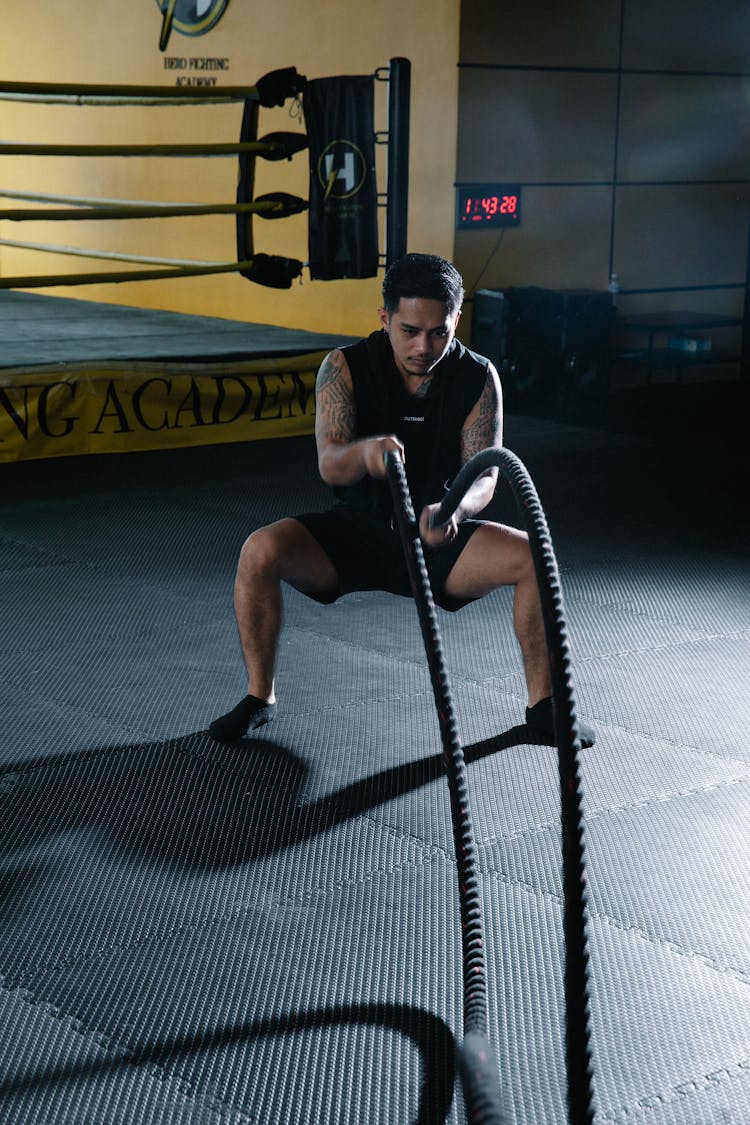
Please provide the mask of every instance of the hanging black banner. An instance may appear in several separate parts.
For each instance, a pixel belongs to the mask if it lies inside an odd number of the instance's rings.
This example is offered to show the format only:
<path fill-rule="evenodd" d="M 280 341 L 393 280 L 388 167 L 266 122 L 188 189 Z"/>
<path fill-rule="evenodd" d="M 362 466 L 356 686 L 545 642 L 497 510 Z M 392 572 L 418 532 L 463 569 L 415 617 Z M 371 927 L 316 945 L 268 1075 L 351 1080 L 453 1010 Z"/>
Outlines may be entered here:
<path fill-rule="evenodd" d="M 310 157 L 309 219 L 308 235 L 310 276 L 314 279 L 364 278 L 377 275 L 379 262 L 374 122 L 374 76 L 341 76 L 308 81 L 303 98 Z"/>

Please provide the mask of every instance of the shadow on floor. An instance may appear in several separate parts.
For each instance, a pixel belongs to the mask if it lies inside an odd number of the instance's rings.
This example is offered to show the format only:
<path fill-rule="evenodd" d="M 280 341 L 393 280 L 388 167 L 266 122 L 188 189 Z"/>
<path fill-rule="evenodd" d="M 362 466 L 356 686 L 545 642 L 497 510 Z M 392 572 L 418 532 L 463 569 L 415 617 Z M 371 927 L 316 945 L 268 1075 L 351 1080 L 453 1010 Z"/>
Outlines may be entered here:
<path fill-rule="evenodd" d="M 303 803 L 298 799 L 308 772 L 305 760 L 295 751 L 271 740 L 247 738 L 229 748 L 219 745 L 203 732 L 163 742 L 110 747 L 33 760 L 0 775 L 6 816 L 0 834 L 0 854 L 27 849 L 59 833 L 101 829 L 124 855 L 138 854 L 153 862 L 167 862 L 193 870 L 216 870 L 262 858 L 299 843 L 440 778 L 444 771 L 442 753 L 408 761 L 357 780 L 313 802 Z M 522 724 L 463 749 L 467 764 L 516 745 L 547 745 Z M 26 879 L 35 877 L 26 864 L 4 872 L 1 911 L 11 911 Z"/>
<path fill-rule="evenodd" d="M 213 1031 L 118 1049 L 116 1057 L 34 1071 L 25 1070 L 24 1076 L 0 1082 L 0 1099 L 57 1087 L 80 1080 L 99 1078 L 132 1068 L 145 1067 L 144 1080 L 179 1081 L 181 1091 L 190 1097 L 192 1082 L 181 1079 L 180 1067 L 195 1060 L 203 1053 L 248 1043 L 255 1039 L 287 1036 L 291 1034 L 347 1026 L 367 1025 L 393 1031 L 410 1039 L 419 1052 L 422 1062 L 419 1109 L 412 1125 L 433 1125 L 446 1119 L 452 1103 L 455 1078 L 456 1043 L 450 1029 L 444 1021 L 428 1011 L 408 1005 L 361 1003 L 300 1012 L 223 1028 Z M 224 1106 L 218 1097 L 200 1099 L 207 1110 L 216 1112 L 229 1108 L 236 1113 L 238 1105 Z M 344 1088 L 358 1077 L 347 1075 Z"/>

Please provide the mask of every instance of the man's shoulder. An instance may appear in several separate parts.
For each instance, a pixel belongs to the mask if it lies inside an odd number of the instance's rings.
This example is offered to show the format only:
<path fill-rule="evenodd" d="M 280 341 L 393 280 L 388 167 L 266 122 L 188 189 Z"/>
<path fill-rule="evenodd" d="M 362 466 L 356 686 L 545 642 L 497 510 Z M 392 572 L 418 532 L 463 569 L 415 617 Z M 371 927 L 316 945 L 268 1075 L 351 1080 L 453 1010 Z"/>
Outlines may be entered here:
<path fill-rule="evenodd" d="M 388 339 L 382 331 L 375 331 L 368 336 L 340 349 L 354 381 L 361 378 L 372 379 L 381 377 L 387 366 L 387 357 L 384 343 Z"/>
<path fill-rule="evenodd" d="M 356 353 L 360 352 L 364 353 L 375 344 L 382 335 L 381 331 L 376 331 L 360 339 L 341 346 L 338 350 L 345 354 Z"/>
<path fill-rule="evenodd" d="M 488 378 L 494 370 L 490 360 L 486 357 L 469 349 L 455 337 L 451 350 L 445 358 L 446 369 L 445 373 L 450 384 L 462 388 L 462 394 L 472 400 L 482 393 Z M 450 378 L 451 372 L 456 378 Z"/>
<path fill-rule="evenodd" d="M 454 353 L 456 361 L 464 363 L 468 367 L 475 367 L 485 374 L 492 365 L 490 360 L 483 355 L 472 350 L 460 342 L 456 337 L 454 340 Z"/>
<path fill-rule="evenodd" d="M 349 371 L 360 366 L 367 361 L 368 348 L 367 350 L 368 338 L 362 339 L 339 345 L 326 354 L 321 365 L 321 369 L 331 369 Z"/>

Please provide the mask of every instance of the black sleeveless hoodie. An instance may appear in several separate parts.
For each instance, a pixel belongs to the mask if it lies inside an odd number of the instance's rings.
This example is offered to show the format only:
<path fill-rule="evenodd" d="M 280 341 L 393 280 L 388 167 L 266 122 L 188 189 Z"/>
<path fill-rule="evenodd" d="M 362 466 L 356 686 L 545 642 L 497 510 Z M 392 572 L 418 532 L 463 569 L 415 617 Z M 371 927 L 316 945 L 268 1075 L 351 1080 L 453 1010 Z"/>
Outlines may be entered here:
<path fill-rule="evenodd" d="M 487 378 L 488 360 L 466 349 L 455 337 L 446 354 L 436 366 L 426 395 L 416 397 L 407 393 L 395 364 L 389 338 L 385 331 L 378 331 L 357 343 L 342 348 L 351 373 L 356 413 L 355 439 L 393 433 L 404 443 L 407 479 L 417 517 L 426 504 L 440 501 L 461 466 L 460 435 L 466 418 L 482 393 Z M 366 477 L 355 485 L 335 487 L 334 492 L 343 505 L 365 511 L 380 519 L 391 520 L 392 506 L 388 482 Z"/>

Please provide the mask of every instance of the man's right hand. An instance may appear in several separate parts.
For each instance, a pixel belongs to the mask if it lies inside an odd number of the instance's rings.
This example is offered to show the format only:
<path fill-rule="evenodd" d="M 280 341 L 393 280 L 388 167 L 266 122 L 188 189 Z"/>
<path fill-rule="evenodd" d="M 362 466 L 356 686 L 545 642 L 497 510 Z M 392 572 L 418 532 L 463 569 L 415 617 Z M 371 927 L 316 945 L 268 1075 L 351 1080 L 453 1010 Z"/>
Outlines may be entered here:
<path fill-rule="evenodd" d="M 362 455 L 364 466 L 367 474 L 376 479 L 382 479 L 386 477 L 385 454 L 389 451 L 395 451 L 403 462 L 405 460 L 403 444 L 393 435 L 385 435 L 365 439 L 363 444 Z"/>

